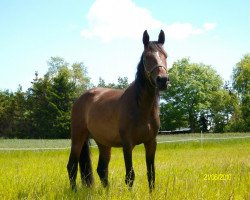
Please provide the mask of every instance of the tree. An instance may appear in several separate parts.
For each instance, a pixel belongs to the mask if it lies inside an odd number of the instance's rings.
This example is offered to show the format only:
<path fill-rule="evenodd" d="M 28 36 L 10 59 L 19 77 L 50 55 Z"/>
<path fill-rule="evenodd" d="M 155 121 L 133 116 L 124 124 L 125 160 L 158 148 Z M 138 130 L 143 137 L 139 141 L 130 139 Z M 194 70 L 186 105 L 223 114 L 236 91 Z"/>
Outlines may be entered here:
<path fill-rule="evenodd" d="M 211 124 L 214 132 L 224 132 L 226 131 L 228 127 L 227 126 L 229 122 L 234 114 L 237 108 L 239 102 L 237 96 L 233 91 L 222 88 L 221 88 L 216 91 L 213 92 L 212 97 L 210 102 L 210 106 L 209 111 L 211 115 Z"/>
<path fill-rule="evenodd" d="M 118 77 L 118 82 L 117 89 L 124 89 L 128 87 L 129 86 L 128 79 L 127 77 L 123 77 L 122 79 L 122 77 Z"/>
<path fill-rule="evenodd" d="M 165 92 L 162 95 L 161 113 L 162 119 L 162 128 L 169 130 L 173 130 L 177 128 L 186 127 L 188 126 L 191 130 L 193 132 L 200 130 L 199 124 L 199 120 L 202 115 L 208 117 L 216 113 L 216 109 L 211 108 L 213 99 L 216 101 L 216 92 L 220 91 L 222 87 L 222 80 L 220 76 L 216 73 L 214 69 L 209 66 L 202 64 L 190 63 L 189 59 L 185 58 L 173 63 L 173 67 L 169 70 L 169 74 L 171 83 L 171 87 Z"/>
<path fill-rule="evenodd" d="M 90 79 L 87 74 L 87 69 L 84 64 L 83 62 L 76 62 L 71 65 L 62 58 L 60 57 L 51 57 L 47 63 L 49 67 L 49 69 L 47 73 L 47 76 L 51 79 L 56 76 L 57 76 L 60 71 L 63 70 L 69 70 L 69 80 L 75 84 L 76 88 L 76 95 L 79 96 L 91 86 L 92 86 L 90 83 Z"/>
<path fill-rule="evenodd" d="M 91 87 L 89 86 L 93 86 L 90 83 L 90 79 L 87 74 L 87 70 L 83 62 L 76 62 L 72 64 L 70 68 L 70 77 L 69 77 L 74 84 L 75 84 L 76 88 L 76 96 L 78 97 L 85 91 Z"/>
<path fill-rule="evenodd" d="M 235 122 L 239 124 L 235 126 L 237 127 L 241 126 L 241 131 L 250 131 L 250 54 L 246 54 L 241 60 L 240 62 L 236 64 L 235 68 L 233 70 L 233 88 L 236 90 L 240 100 L 240 111 L 235 119 L 234 118 Z"/>
<path fill-rule="evenodd" d="M 99 78 L 99 82 L 97 86 L 98 87 L 107 87 L 104 79 L 100 77 Z"/>
<path fill-rule="evenodd" d="M 38 73 L 35 73 L 36 76 L 32 83 L 32 86 L 28 89 L 27 93 L 28 99 L 27 99 L 29 106 L 29 117 L 31 121 L 31 127 L 29 135 L 33 138 L 42 138 L 48 136 L 49 133 L 48 133 L 51 128 L 53 124 L 52 110 L 51 106 L 49 102 L 49 97 L 51 96 L 50 92 L 51 86 L 52 85 L 47 74 L 42 78 L 38 78 Z"/>
<path fill-rule="evenodd" d="M 49 68 L 48 72 L 41 78 L 39 78 L 37 73 L 32 83 L 32 87 L 28 89 L 29 113 L 30 118 L 32 122 L 31 137 L 54 138 L 65 138 L 69 136 L 70 128 L 70 118 L 71 108 L 74 102 L 89 86 L 90 79 L 87 75 L 86 69 L 82 63 L 75 63 L 71 65 L 62 58 L 58 57 L 52 57 L 48 62 Z"/>
<path fill-rule="evenodd" d="M 28 117 L 28 113 L 27 96 L 26 92 L 23 91 L 21 86 L 20 84 L 16 92 L 14 93 L 13 98 L 12 104 L 13 116 L 13 129 L 12 131 L 15 136 L 21 138 L 25 137 L 25 136 L 29 130 L 30 124 L 29 118 Z"/>
<path fill-rule="evenodd" d="M 51 57 L 47 62 L 47 64 L 49 67 L 47 74 L 49 77 L 53 77 L 53 76 L 57 75 L 58 71 L 62 68 L 68 68 L 69 64 L 70 63 L 67 63 L 63 58 L 56 56 L 58 57 Z"/>
<path fill-rule="evenodd" d="M 104 80 L 104 78 L 103 80 L 100 76 L 99 80 L 98 87 L 115 88 L 113 89 L 125 89 L 129 86 L 128 79 L 127 77 L 118 77 L 118 81 L 117 79 L 118 83 L 117 84 L 115 83 L 110 83 L 106 84 Z"/>
<path fill-rule="evenodd" d="M 51 115 L 53 119 L 53 123 L 51 127 L 50 131 L 53 136 L 53 137 L 60 138 L 66 138 L 69 136 L 70 128 L 70 124 L 71 108 L 75 99 L 76 99 L 76 86 L 75 82 L 71 81 L 70 76 L 70 70 L 66 68 L 61 68 L 59 71 L 57 76 L 52 79 L 52 84 L 50 90 L 49 102 L 51 109 Z"/>
<path fill-rule="evenodd" d="M 14 115 L 12 107 L 13 101 L 13 93 L 12 93 L 7 90 L 5 91 L 1 91 L 0 94 L 0 135 L 1 137 L 5 137 L 9 135 L 13 135 L 12 133 L 13 121 L 13 117 Z"/>
<path fill-rule="evenodd" d="M 0 93 L 0 136 L 9 137 L 17 137 L 21 138 L 25 137 L 25 134 L 27 134 L 28 127 L 27 108 L 26 97 L 26 93 L 22 91 L 22 87 L 20 85 L 15 93 L 7 91 L 1 92 Z"/>
<path fill-rule="evenodd" d="M 76 62 L 71 65 L 62 58 L 58 57 L 51 57 L 47 63 L 49 68 L 48 72 L 44 76 L 40 77 L 38 76 L 38 72 L 35 73 L 35 77 L 32 82 L 32 86 L 25 92 L 22 91 L 22 87 L 20 85 L 16 92 L 0 91 L 0 137 L 37 138 L 65 138 L 69 136 L 70 128 L 70 115 L 73 102 L 85 91 L 90 87 L 90 79 L 87 75 L 87 70 L 82 62 Z"/>

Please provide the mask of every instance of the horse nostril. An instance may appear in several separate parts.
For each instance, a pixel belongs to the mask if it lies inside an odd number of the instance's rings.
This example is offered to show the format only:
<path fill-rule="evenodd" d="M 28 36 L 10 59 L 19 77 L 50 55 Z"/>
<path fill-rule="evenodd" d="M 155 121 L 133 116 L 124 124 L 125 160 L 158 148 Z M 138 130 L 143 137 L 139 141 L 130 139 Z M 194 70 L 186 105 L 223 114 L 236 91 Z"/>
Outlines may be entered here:
<path fill-rule="evenodd" d="M 161 76 L 157 76 L 156 81 L 159 82 L 161 78 Z"/>
<path fill-rule="evenodd" d="M 164 77 L 159 76 L 158 75 L 156 80 L 158 84 L 164 85 L 168 83 L 169 79 L 169 78 L 164 76 Z"/>
<path fill-rule="evenodd" d="M 163 90 L 167 89 L 170 85 L 169 77 L 167 76 L 157 76 L 156 81 L 157 84 L 159 89 L 162 90 Z"/>
<path fill-rule="evenodd" d="M 164 77 L 162 78 L 163 80 L 162 81 L 166 84 L 168 81 L 168 77 Z"/>

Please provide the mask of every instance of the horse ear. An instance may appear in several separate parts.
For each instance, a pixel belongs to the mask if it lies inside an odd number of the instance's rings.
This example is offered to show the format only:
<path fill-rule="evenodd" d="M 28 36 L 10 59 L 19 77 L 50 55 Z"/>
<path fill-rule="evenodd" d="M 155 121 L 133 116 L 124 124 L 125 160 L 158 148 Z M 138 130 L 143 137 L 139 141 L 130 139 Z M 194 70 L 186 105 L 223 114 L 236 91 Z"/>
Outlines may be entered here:
<path fill-rule="evenodd" d="M 149 36 L 147 30 L 145 30 L 143 34 L 143 42 L 144 46 L 148 46 L 149 42 Z"/>
<path fill-rule="evenodd" d="M 163 45 L 165 41 L 165 34 L 163 30 L 161 30 L 158 38 L 158 43 L 162 44 Z"/>

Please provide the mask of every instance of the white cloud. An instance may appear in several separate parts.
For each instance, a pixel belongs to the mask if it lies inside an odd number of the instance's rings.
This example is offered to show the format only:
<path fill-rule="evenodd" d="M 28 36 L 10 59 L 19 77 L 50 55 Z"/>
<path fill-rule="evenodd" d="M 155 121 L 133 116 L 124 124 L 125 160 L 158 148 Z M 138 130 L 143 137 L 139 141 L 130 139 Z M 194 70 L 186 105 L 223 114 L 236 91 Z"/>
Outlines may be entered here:
<path fill-rule="evenodd" d="M 145 29 L 152 30 L 158 30 L 162 29 L 165 30 L 166 36 L 170 39 L 184 39 L 189 37 L 193 35 L 199 35 L 216 27 L 216 23 L 204 23 L 202 28 L 194 28 L 191 23 L 179 23 L 167 24 L 159 20 L 153 18 L 152 14 L 148 9 L 137 6 L 132 0 L 96 0 L 91 7 L 87 15 L 88 26 L 81 31 L 81 35 L 86 38 L 90 38 L 97 37 L 106 42 L 116 39 L 125 38 L 136 38 L 141 37 L 142 33 Z"/>
<path fill-rule="evenodd" d="M 191 23 L 173 23 L 173 24 L 165 26 L 165 30 L 167 37 L 174 39 L 184 39 L 190 36 L 195 35 L 199 35 L 203 33 L 204 31 L 203 29 L 199 28 L 194 28 Z"/>
<path fill-rule="evenodd" d="M 203 28 L 207 31 L 212 30 L 217 26 L 217 23 L 210 23 L 208 22 L 203 24 Z"/>
<path fill-rule="evenodd" d="M 156 29 L 162 26 L 160 21 L 153 19 L 153 18 L 149 10 L 139 7 L 134 3 L 130 0 L 119 0 L 121 1 L 113 0 L 96 0 L 90 9 L 87 15 L 88 24 L 88 28 L 82 29 L 81 35 L 88 38 L 93 37 L 100 37 L 104 41 L 108 41 L 113 39 L 122 38 L 135 38 L 142 34 L 142 30 L 149 29 Z"/>

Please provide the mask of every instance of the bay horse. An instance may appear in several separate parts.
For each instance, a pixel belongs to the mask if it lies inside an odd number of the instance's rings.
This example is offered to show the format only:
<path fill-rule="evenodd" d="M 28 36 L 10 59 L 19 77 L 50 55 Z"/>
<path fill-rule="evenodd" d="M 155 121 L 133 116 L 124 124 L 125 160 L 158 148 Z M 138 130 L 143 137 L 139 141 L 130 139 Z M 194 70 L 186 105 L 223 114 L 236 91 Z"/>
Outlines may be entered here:
<path fill-rule="evenodd" d="M 111 147 L 122 147 L 124 156 L 126 172 L 125 179 L 125 183 L 131 188 L 135 178 L 132 162 L 132 151 L 135 146 L 142 143 L 144 144 L 146 155 L 147 175 L 150 192 L 154 188 L 155 182 L 155 168 L 154 164 L 156 147 L 156 136 L 160 127 L 159 108 L 159 92 L 168 88 L 169 84 L 169 79 L 167 73 L 167 55 L 163 47 L 165 40 L 165 35 L 162 29 L 158 37 L 158 41 L 149 41 L 149 36 L 146 29 L 143 34 L 143 38 L 144 50 L 138 65 L 135 79 L 126 90 L 122 90 L 103 88 L 97 88 L 91 89 L 82 95 L 74 104 L 72 109 L 71 126 L 71 150 L 67 167 L 71 188 L 75 190 L 78 165 L 79 162 L 80 168 L 82 183 L 90 187 L 93 183 L 93 177 L 88 138 L 90 137 L 94 139 L 99 149 L 99 158 L 97 172 L 104 187 L 108 186 L 108 167 L 111 155 Z"/>

